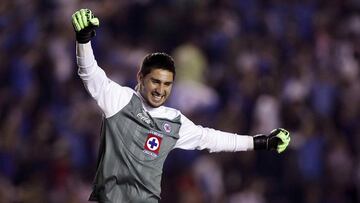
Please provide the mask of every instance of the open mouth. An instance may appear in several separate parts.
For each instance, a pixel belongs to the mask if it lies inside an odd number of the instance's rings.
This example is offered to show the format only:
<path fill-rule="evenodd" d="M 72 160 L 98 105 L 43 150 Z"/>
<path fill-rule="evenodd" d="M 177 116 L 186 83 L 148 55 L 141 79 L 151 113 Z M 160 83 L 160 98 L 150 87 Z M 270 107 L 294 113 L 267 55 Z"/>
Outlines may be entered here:
<path fill-rule="evenodd" d="M 153 93 L 152 96 L 154 101 L 159 102 L 162 100 L 163 96 L 159 95 Z"/>

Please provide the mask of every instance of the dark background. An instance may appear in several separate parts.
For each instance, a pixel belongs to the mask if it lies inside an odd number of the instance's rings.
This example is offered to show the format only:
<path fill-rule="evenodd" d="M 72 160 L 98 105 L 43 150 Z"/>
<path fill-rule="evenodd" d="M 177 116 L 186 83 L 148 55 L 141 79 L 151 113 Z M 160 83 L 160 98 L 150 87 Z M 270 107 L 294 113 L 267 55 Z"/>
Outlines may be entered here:
<path fill-rule="evenodd" d="M 359 203 L 360 179 L 359 147 L 360 137 L 360 66 L 360 0 L 277 0 L 200 1 L 184 0 L 114 0 L 94 1 L 48 0 L 3 0 L 0 4 L 0 202 L 64 202 L 75 203 L 86 202 L 91 190 L 91 182 L 95 173 L 101 118 L 101 111 L 86 92 L 76 72 L 75 43 L 71 20 L 72 13 L 81 8 L 91 8 L 100 19 L 100 27 L 92 43 L 98 63 L 115 82 L 132 87 L 136 85 L 136 73 L 140 63 L 147 53 L 158 51 L 167 52 L 175 57 L 178 72 L 172 98 L 166 105 L 178 108 L 197 124 L 240 134 L 251 134 L 266 133 L 277 126 L 291 130 L 292 141 L 287 151 L 279 155 L 274 152 L 246 152 L 210 154 L 206 152 L 176 150 L 171 153 L 165 165 L 162 186 L 163 202 L 289 203 Z"/>

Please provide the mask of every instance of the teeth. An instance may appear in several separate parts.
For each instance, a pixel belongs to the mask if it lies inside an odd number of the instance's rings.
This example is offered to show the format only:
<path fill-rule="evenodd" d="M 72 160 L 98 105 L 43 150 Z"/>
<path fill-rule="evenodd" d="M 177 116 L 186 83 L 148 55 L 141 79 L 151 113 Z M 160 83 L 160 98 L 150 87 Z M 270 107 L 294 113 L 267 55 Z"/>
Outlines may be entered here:
<path fill-rule="evenodd" d="M 156 101 L 160 101 L 162 97 L 161 96 L 157 96 L 153 95 L 153 96 Z"/>

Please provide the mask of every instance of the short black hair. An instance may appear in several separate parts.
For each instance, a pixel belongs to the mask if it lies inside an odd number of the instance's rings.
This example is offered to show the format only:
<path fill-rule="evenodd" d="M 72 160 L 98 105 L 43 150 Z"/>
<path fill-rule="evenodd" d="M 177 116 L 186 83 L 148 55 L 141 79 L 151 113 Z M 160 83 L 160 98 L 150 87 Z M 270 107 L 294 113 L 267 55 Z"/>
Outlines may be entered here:
<path fill-rule="evenodd" d="M 144 59 L 141 66 L 140 73 L 144 76 L 145 76 L 150 73 L 153 69 L 160 69 L 167 70 L 173 73 L 173 77 L 175 78 L 175 66 L 173 58 L 169 55 L 165 53 L 161 52 L 155 52 L 157 53 L 152 53 L 147 55 Z"/>

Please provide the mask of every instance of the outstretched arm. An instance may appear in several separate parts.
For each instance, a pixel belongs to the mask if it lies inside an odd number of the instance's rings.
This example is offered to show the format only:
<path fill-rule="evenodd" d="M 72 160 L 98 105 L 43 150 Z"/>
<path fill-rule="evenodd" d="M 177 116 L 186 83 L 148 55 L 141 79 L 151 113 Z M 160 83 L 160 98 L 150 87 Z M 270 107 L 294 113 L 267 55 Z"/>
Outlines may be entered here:
<path fill-rule="evenodd" d="M 230 133 L 220 131 L 209 128 L 205 128 L 201 126 L 195 124 L 184 116 L 182 114 L 182 125 L 179 132 L 180 138 L 174 148 L 189 149 L 200 149 L 198 150 L 206 149 L 212 152 L 228 151 L 232 152 L 237 151 L 262 150 L 275 150 L 279 153 L 283 152 L 287 147 L 290 141 L 290 133 L 287 131 L 281 128 L 273 130 L 268 136 L 264 135 L 251 136 L 247 135 L 241 135 Z"/>

